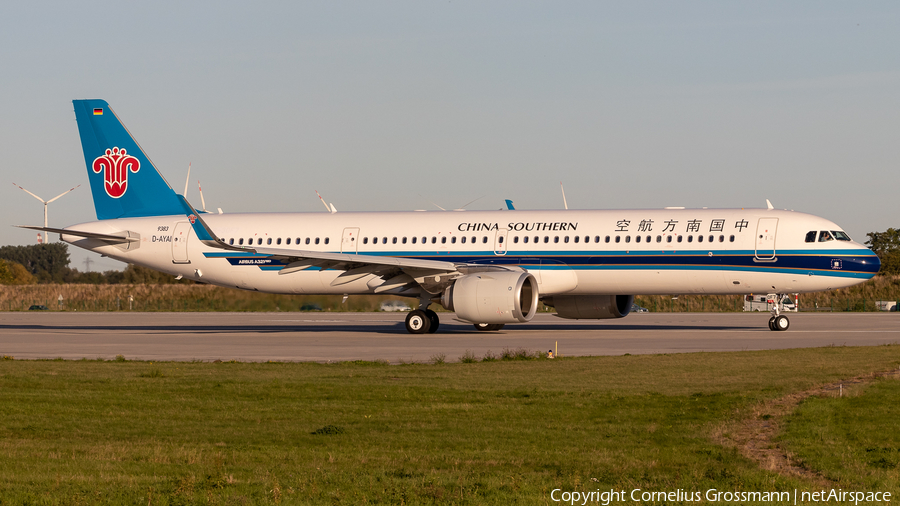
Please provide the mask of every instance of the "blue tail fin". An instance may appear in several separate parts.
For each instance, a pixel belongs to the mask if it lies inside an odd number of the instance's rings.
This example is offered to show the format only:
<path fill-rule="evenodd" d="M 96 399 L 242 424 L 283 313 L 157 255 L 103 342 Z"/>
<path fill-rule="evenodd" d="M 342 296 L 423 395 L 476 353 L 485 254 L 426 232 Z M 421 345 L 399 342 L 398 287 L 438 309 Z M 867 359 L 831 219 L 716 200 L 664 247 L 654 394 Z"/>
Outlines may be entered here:
<path fill-rule="evenodd" d="M 183 214 L 183 207 L 175 192 L 161 175 L 106 102 L 102 100 L 74 100 L 73 102 L 97 217 L 101 220 L 118 218 L 174 215 Z"/>

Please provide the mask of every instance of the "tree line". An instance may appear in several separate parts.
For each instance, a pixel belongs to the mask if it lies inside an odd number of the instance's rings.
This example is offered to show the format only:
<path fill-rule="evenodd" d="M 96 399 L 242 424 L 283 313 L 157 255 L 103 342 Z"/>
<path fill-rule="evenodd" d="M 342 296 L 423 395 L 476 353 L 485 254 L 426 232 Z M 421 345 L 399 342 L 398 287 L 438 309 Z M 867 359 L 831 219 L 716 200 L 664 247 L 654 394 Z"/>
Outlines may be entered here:
<path fill-rule="evenodd" d="M 67 243 L 51 243 L 22 246 L 0 246 L 0 284 L 11 285 L 42 284 L 51 283 L 70 284 L 192 284 L 190 280 L 176 280 L 173 276 L 147 268 L 128 264 L 124 271 L 112 270 L 101 272 L 82 272 L 71 267 Z"/>
<path fill-rule="evenodd" d="M 194 282 L 186 279 L 176 280 L 173 276 L 147 268 L 129 264 L 124 271 L 110 270 L 103 272 L 82 272 L 69 266 L 70 260 L 67 243 L 56 243 L 19 246 L 0 246 L 0 284 L 12 285 L 55 283 L 104 284 L 190 284 Z M 900 275 L 900 229 L 890 228 L 883 232 L 869 232 L 865 243 L 879 258 L 881 262 L 880 275 Z"/>

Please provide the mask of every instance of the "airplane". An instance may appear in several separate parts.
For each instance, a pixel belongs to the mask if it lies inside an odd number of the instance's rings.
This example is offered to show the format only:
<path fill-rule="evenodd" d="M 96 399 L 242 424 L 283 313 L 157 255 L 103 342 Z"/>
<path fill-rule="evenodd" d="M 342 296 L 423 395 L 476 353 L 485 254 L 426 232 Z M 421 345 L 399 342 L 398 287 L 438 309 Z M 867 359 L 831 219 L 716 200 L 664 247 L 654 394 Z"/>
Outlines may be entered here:
<path fill-rule="evenodd" d="M 672 294 L 729 294 L 814 292 L 852 286 L 874 277 L 881 265 L 877 255 L 853 240 L 835 222 L 805 213 L 773 209 L 688 209 L 684 208 L 585 210 L 447 211 L 305 213 L 200 213 L 170 186 L 106 101 L 77 99 L 73 102 L 97 219 L 64 228 L 24 227 L 58 233 L 65 242 L 124 262 L 223 287 L 282 294 L 386 294 L 416 298 L 419 306 L 406 316 L 406 331 L 415 334 L 436 332 L 441 322 L 429 305 L 438 304 L 482 331 L 495 331 L 510 323 L 526 323 L 533 318 L 540 302 L 555 309 L 557 317 L 569 319 L 623 318 L 629 314 L 635 295 Z M 769 320 L 770 330 L 786 331 L 791 323 L 776 308 Z"/>

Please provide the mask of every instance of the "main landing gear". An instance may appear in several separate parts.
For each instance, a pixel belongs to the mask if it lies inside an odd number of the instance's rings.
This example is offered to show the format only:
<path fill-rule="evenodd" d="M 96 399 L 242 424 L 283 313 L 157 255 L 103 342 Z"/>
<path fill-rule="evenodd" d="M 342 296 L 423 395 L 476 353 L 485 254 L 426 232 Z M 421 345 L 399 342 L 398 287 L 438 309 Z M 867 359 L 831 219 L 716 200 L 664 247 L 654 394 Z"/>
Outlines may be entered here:
<path fill-rule="evenodd" d="M 436 332 L 440 324 L 438 316 L 435 312 L 429 309 L 417 309 L 409 312 L 406 318 L 406 328 L 409 333 L 416 334 L 432 333 Z"/>
<path fill-rule="evenodd" d="M 504 326 L 504 324 L 496 324 L 478 323 L 473 326 L 479 331 L 496 331 L 501 330 Z"/>

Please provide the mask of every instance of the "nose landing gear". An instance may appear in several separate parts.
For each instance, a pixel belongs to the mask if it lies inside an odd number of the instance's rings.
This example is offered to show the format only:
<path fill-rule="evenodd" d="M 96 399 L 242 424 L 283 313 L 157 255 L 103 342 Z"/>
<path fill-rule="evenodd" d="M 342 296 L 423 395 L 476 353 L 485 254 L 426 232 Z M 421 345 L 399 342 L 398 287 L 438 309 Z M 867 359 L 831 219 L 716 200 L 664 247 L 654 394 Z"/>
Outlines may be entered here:
<path fill-rule="evenodd" d="M 776 301 L 771 311 L 772 315 L 768 323 L 770 330 L 775 331 L 787 331 L 790 325 L 789 319 L 784 315 L 780 314 L 779 306 L 779 302 L 782 298 L 782 294 L 776 294 Z"/>

